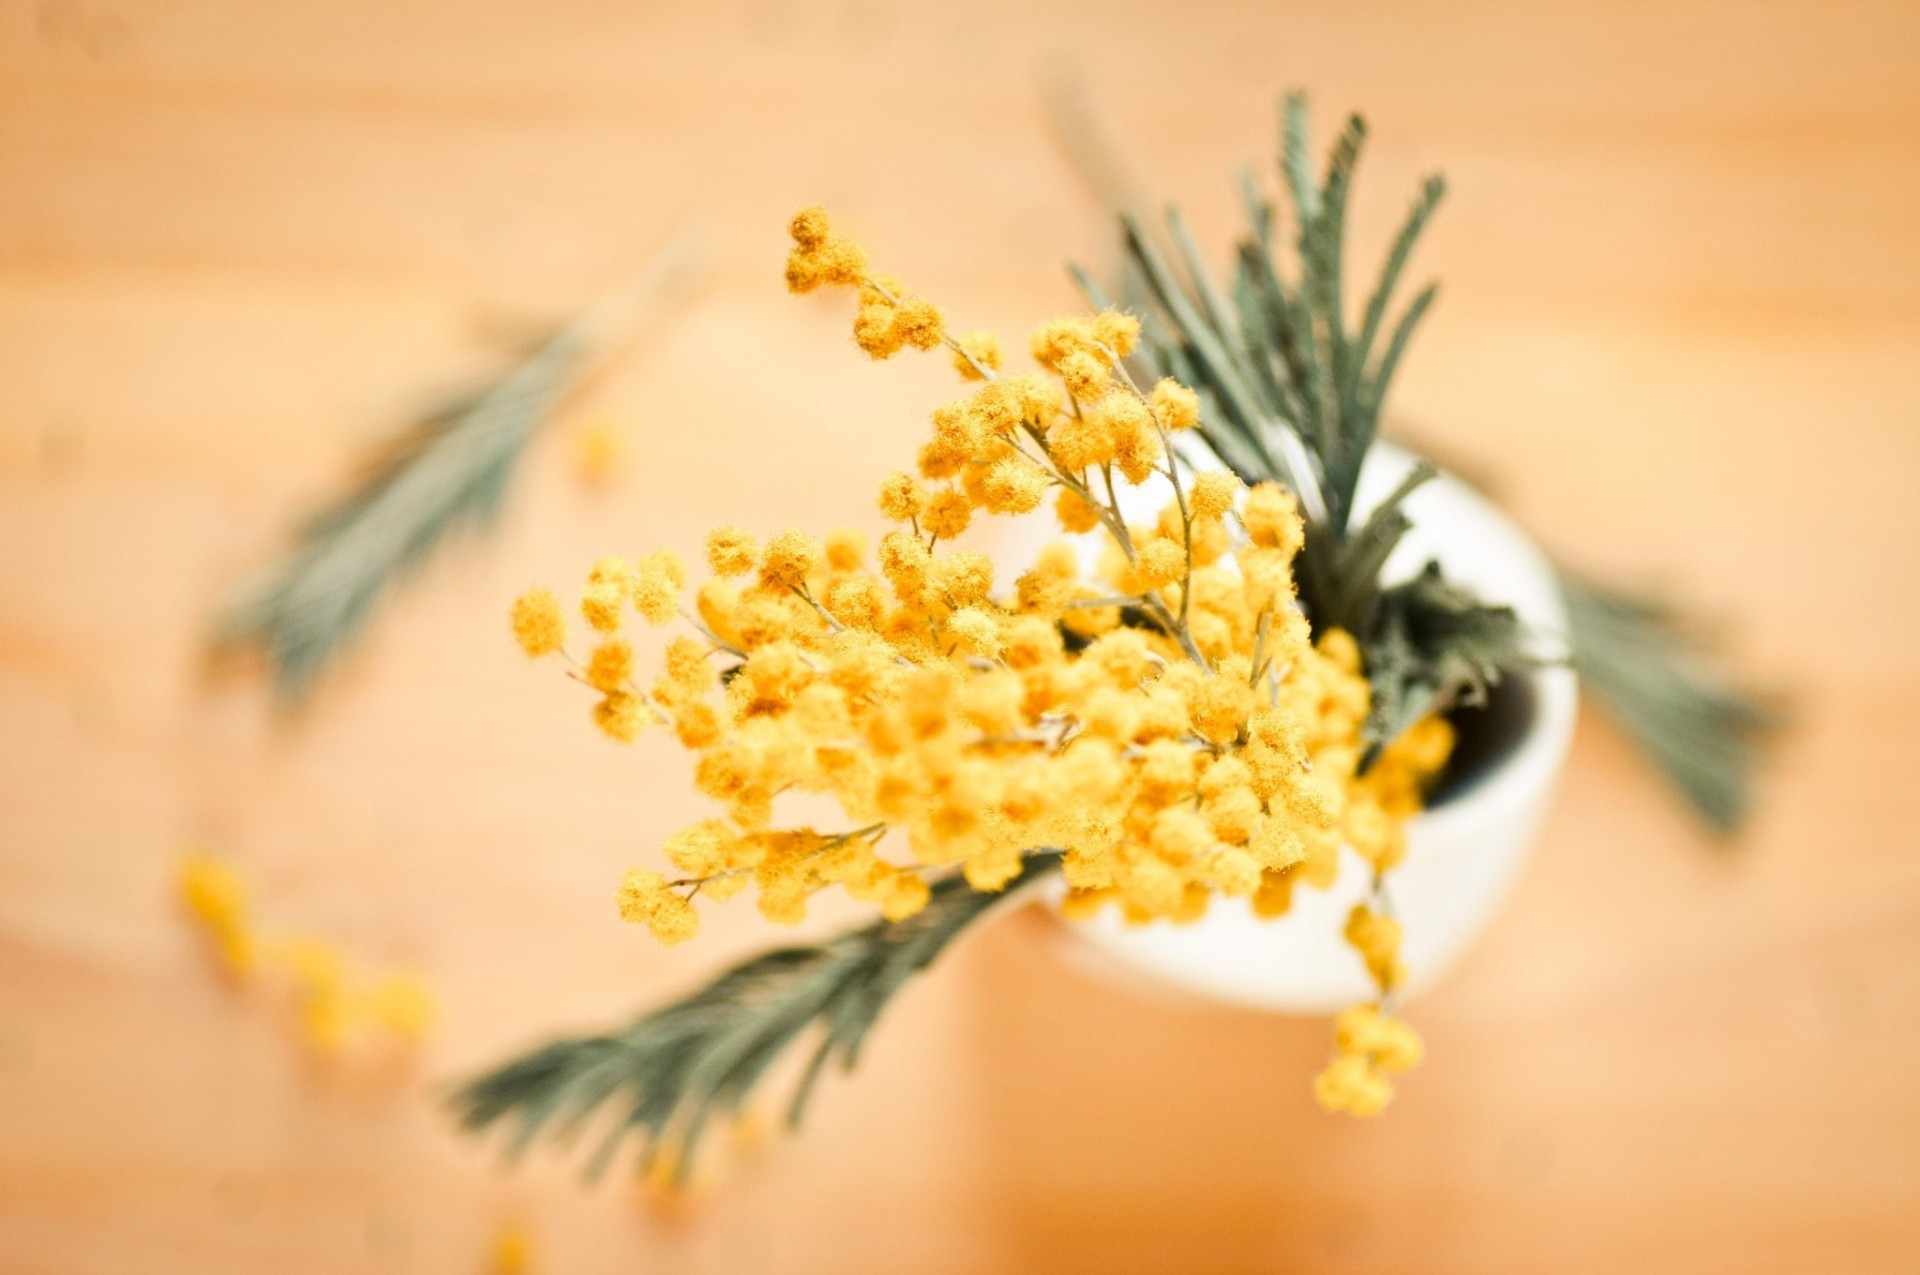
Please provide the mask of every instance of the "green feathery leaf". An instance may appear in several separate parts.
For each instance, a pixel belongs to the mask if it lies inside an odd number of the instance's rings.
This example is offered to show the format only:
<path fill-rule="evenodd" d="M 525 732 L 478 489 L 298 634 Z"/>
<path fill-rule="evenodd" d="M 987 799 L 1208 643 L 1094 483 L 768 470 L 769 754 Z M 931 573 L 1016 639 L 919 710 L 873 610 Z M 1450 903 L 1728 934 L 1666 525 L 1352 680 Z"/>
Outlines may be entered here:
<path fill-rule="evenodd" d="M 1356 341 L 1352 369 L 1355 375 L 1363 377 L 1394 289 L 1418 238 L 1445 192 L 1445 180 L 1435 173 L 1425 179 L 1392 245 L 1375 289 L 1369 298 Z M 1353 391 L 1357 398 L 1358 386 Z"/>
<path fill-rule="evenodd" d="M 1689 625 L 1669 605 L 1649 598 L 1606 589 L 1561 570 L 1559 579 L 1570 621 L 1573 662 L 1584 684 L 1650 757 L 1692 809 L 1718 833 L 1737 832 L 1750 809 L 1753 779 L 1769 740 L 1787 725 L 1787 716 L 1777 698 L 1741 689 L 1708 665 Z"/>
<path fill-rule="evenodd" d="M 1207 322 L 1129 222 L 1124 242 L 1130 253 L 1115 293 L 1144 302 L 1141 362 L 1194 387 L 1204 400 L 1200 440 L 1246 482 L 1279 481 L 1299 494 L 1307 525 L 1306 544 L 1294 567 L 1301 603 L 1315 625 L 1354 626 L 1376 695 L 1368 736 L 1377 749 L 1401 726 L 1454 697 L 1482 696 L 1496 671 L 1527 663 L 1522 633 L 1503 609 L 1482 606 L 1431 573 L 1382 595 L 1377 573 L 1407 524 L 1394 499 L 1350 533 L 1351 497 L 1400 359 L 1437 293 L 1430 283 L 1390 325 L 1388 309 L 1417 242 L 1447 189 L 1440 175 L 1427 177 L 1406 212 L 1352 336 L 1339 306 L 1344 216 L 1364 129 L 1351 122 L 1331 152 L 1324 186 L 1313 181 L 1305 97 L 1294 92 L 1282 107 L 1281 188 L 1291 200 L 1300 263 L 1297 287 L 1284 279 L 1274 252 L 1276 211 L 1249 171 L 1239 181 L 1249 233 L 1236 254 L 1231 328 L 1209 297 L 1198 298 L 1214 316 Z M 1708 666 L 1671 609 L 1600 588 L 1562 572 L 1574 664 L 1582 679 L 1664 771 L 1693 809 L 1718 830 L 1732 831 L 1748 810 L 1752 774 L 1784 715 L 1768 699 L 1740 690 Z M 1066 150 L 1112 213 L 1136 212 L 1145 202 L 1108 129 L 1083 95 Z M 1344 345 L 1331 418 L 1320 378 L 1340 344 Z M 1187 241 L 1179 243 L 1200 288 L 1199 255 Z M 1095 304 L 1107 304 L 1100 290 L 1082 286 Z M 1234 375 L 1222 374 L 1231 351 Z"/>
<path fill-rule="evenodd" d="M 506 1126 L 510 1158 L 540 1138 L 567 1144 L 604 1112 L 611 1112 L 599 1146 L 587 1163 L 588 1176 L 597 1176 L 630 1137 L 640 1138 L 642 1170 L 661 1166 L 677 1180 L 687 1171 L 709 1122 L 737 1113 L 772 1063 L 816 1023 L 821 1036 L 788 1107 L 789 1124 L 798 1124 L 816 1081 L 829 1060 L 850 1069 L 879 1014 L 912 976 L 932 963 L 955 937 L 1019 891 L 1059 869 L 1060 854 L 1046 850 L 1027 855 L 1019 875 L 1000 893 L 976 892 L 958 872 L 937 881 L 925 909 L 904 921 L 875 923 L 814 946 L 785 947 L 749 959 L 694 993 L 648 1014 L 617 1033 L 568 1037 L 553 1041 L 462 1086 L 450 1099 L 456 1118 L 471 1133 Z"/>
<path fill-rule="evenodd" d="M 1420 291 L 1389 329 L 1383 353 L 1374 355 L 1396 285 L 1445 187 L 1437 176 L 1425 180 L 1392 244 L 1355 331 L 1346 320 L 1344 254 L 1353 185 L 1367 130 L 1360 116 L 1350 117 L 1332 146 L 1318 182 L 1307 151 L 1308 126 L 1305 99 L 1294 93 L 1283 104 L 1281 187 L 1292 207 L 1295 282 L 1291 283 L 1274 251 L 1274 210 L 1250 178 L 1242 184 L 1249 230 L 1238 246 L 1230 300 L 1216 288 L 1178 212 L 1168 213 L 1168 237 L 1186 270 L 1184 281 L 1130 215 L 1121 219 L 1131 272 L 1120 291 L 1144 299 L 1142 359 L 1161 374 L 1180 376 L 1204 396 L 1201 440 L 1247 482 L 1278 481 L 1298 494 L 1306 524 L 1305 544 L 1294 568 L 1299 600 L 1316 632 L 1344 628 L 1358 639 L 1377 697 L 1368 737 L 1375 749 L 1423 714 L 1482 699 L 1499 672 L 1529 664 L 1526 636 L 1508 608 L 1486 607 L 1443 580 L 1436 567 L 1397 590 L 1383 590 L 1380 572 L 1411 523 L 1401 503 L 1436 471 L 1424 463 L 1362 520 L 1355 506 L 1360 474 L 1377 433 L 1385 395 L 1413 333 L 1437 294 L 1433 284 Z M 1082 282 L 1091 300 L 1103 293 Z"/>
<path fill-rule="evenodd" d="M 1512 608 L 1488 605 L 1443 577 L 1437 564 L 1430 561 L 1414 579 L 1379 592 L 1371 625 L 1367 673 L 1372 693 L 1370 715 L 1363 732 L 1369 750 L 1362 764 L 1369 764 L 1381 749 L 1424 716 L 1455 706 L 1480 707 L 1503 675 L 1532 662 L 1524 654 L 1524 630 Z"/>
<path fill-rule="evenodd" d="M 1332 576 L 1336 587 L 1328 592 L 1320 620 L 1324 627 L 1340 627 L 1355 635 L 1372 633 L 1375 603 L 1380 592 L 1375 584 L 1387 559 L 1413 524 L 1402 505 L 1420 487 L 1437 476 L 1439 471 L 1427 461 L 1417 463 L 1393 490 L 1372 510 L 1360 529 L 1344 541 Z"/>
<path fill-rule="evenodd" d="M 223 648 L 257 643 L 268 657 L 278 695 L 288 703 L 303 700 L 325 668 L 361 634 L 379 600 L 456 530 L 486 522 L 496 511 L 532 435 L 611 350 L 688 289 L 694 270 L 688 246 L 677 242 L 628 287 L 554 334 L 494 380 L 426 415 L 352 488 L 302 525 L 286 555 L 232 599 L 217 622 L 215 643 Z"/>

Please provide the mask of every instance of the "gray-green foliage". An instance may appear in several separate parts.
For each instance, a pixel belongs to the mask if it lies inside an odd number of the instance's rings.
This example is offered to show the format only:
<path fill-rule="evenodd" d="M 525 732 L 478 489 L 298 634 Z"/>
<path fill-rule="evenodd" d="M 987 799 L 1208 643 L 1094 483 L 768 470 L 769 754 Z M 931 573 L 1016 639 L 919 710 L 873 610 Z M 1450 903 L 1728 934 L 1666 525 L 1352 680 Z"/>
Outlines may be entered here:
<path fill-rule="evenodd" d="M 485 522 L 496 510 L 531 436 L 575 380 L 588 347 L 581 332 L 568 327 L 494 381 L 427 414 L 360 482 L 301 525 L 287 554 L 238 596 L 220 618 L 216 639 L 223 646 L 259 643 L 270 663 L 277 693 L 287 702 L 303 699 L 327 664 L 361 633 L 378 601 L 454 531 Z"/>
<path fill-rule="evenodd" d="M 1240 183 L 1249 231 L 1238 246 L 1230 290 L 1215 284 L 1177 211 L 1169 211 L 1163 240 L 1127 215 L 1111 179 L 1099 184 L 1123 224 L 1128 269 L 1117 285 L 1122 301 L 1143 312 L 1144 357 L 1154 371 L 1196 387 L 1206 402 L 1202 441 L 1246 481 L 1277 480 L 1299 494 L 1307 525 L 1307 540 L 1295 567 L 1302 605 L 1316 629 L 1339 626 L 1357 635 L 1375 696 L 1367 735 L 1374 750 L 1428 711 L 1480 701 L 1503 671 L 1527 662 L 1524 632 L 1510 609 L 1484 605 L 1430 567 L 1410 582 L 1382 590 L 1378 572 L 1410 524 L 1402 503 L 1434 470 L 1422 463 L 1354 529 L 1354 496 L 1366 452 L 1378 434 L 1386 393 L 1412 335 L 1437 295 L 1428 283 L 1392 319 L 1393 300 L 1413 250 L 1446 189 L 1437 174 L 1420 183 L 1355 324 L 1347 322 L 1343 258 L 1354 171 L 1366 134 L 1359 116 L 1348 119 L 1317 183 L 1308 157 L 1306 103 L 1297 93 L 1284 102 L 1279 179 L 1291 214 L 1293 266 L 1286 266 L 1278 211 L 1249 172 Z M 1570 616 L 1571 657 L 1584 683 L 1663 771 L 1695 812 L 1719 832 L 1733 831 L 1744 818 L 1766 741 L 1784 721 L 1777 708 L 1712 669 L 1673 607 L 1586 583 L 1562 571 L 1559 578 Z M 1087 134 L 1084 122 L 1063 121 L 1064 139 L 1090 177 L 1119 167 Z M 1105 289 L 1077 267 L 1074 274 L 1095 304 L 1108 304 Z"/>
<path fill-rule="evenodd" d="M 1389 741 L 1426 715 L 1450 705 L 1482 706 L 1489 686 L 1496 684 L 1522 633 L 1518 618 L 1510 608 L 1484 605 L 1461 587 L 1446 580 L 1434 563 L 1430 563 L 1411 580 L 1381 590 L 1367 653 L 1369 679 L 1374 691 L 1366 736 L 1373 741 Z"/>
<path fill-rule="evenodd" d="M 1180 266 L 1132 216 L 1122 215 L 1130 271 L 1121 294 L 1144 312 L 1141 356 L 1154 371 L 1193 386 L 1204 397 L 1202 440 L 1247 482 L 1278 481 L 1298 494 L 1306 527 L 1306 541 L 1294 568 L 1301 604 L 1316 632 L 1344 628 L 1361 643 L 1375 699 L 1367 739 L 1375 751 L 1418 717 L 1456 703 L 1479 702 L 1504 671 L 1529 662 L 1522 630 L 1509 608 L 1485 606 L 1429 569 L 1415 587 L 1383 595 L 1380 570 L 1411 524 L 1403 502 L 1437 471 L 1423 463 L 1356 523 L 1359 480 L 1395 370 L 1438 289 L 1429 282 L 1394 316 L 1393 298 L 1420 235 L 1445 191 L 1438 175 L 1423 180 L 1354 323 L 1350 321 L 1344 262 L 1350 198 L 1367 130 L 1359 115 L 1348 118 L 1317 180 L 1308 151 L 1306 101 L 1296 93 L 1285 100 L 1279 168 L 1292 244 L 1282 245 L 1282 215 L 1250 174 L 1241 182 L 1248 230 L 1238 247 L 1229 288 L 1215 282 L 1177 210 L 1167 215 L 1166 239 Z M 1076 274 L 1096 304 L 1106 304 L 1105 292 L 1082 270 Z"/>
<path fill-rule="evenodd" d="M 575 387 L 612 351 L 689 291 L 700 273 L 697 251 L 685 237 L 668 244 L 632 281 L 546 338 L 487 382 L 424 415 L 351 487 L 299 527 L 287 552 L 231 600 L 216 621 L 215 642 L 222 647 L 257 645 L 265 653 L 281 700 L 296 703 L 310 692 L 324 669 L 362 634 L 378 603 L 454 532 L 483 523 L 495 514 L 533 435 Z"/>
<path fill-rule="evenodd" d="M 649 1013 L 618 1033 L 562 1037 L 463 1085 L 450 1099 L 458 1119 L 469 1132 L 505 1126 L 511 1156 L 543 1137 L 568 1144 L 605 1113 L 599 1146 L 588 1158 L 588 1175 L 598 1175 L 630 1137 L 640 1139 L 643 1169 L 664 1154 L 675 1177 L 687 1171 L 707 1124 L 737 1112 L 771 1065 L 812 1028 L 819 1031 L 818 1041 L 788 1107 L 789 1123 L 798 1123 L 815 1082 L 830 1060 L 850 1069 L 879 1014 L 911 976 L 928 966 L 956 936 L 1013 893 L 1058 869 L 1060 855 L 1049 851 L 1028 854 L 1018 877 L 999 893 L 976 892 L 957 872 L 934 883 L 927 907 L 904 921 L 874 923 L 819 944 L 776 949 L 739 964 L 699 990 Z"/>
<path fill-rule="evenodd" d="M 1579 676 L 1659 767 L 1692 808 L 1718 832 L 1730 833 L 1738 829 L 1750 808 L 1753 779 L 1769 739 L 1786 724 L 1781 706 L 1736 686 L 1710 665 L 1686 620 L 1668 604 L 1645 597 L 1605 589 L 1562 571 L 1559 580 L 1570 620 L 1573 657 Z"/>

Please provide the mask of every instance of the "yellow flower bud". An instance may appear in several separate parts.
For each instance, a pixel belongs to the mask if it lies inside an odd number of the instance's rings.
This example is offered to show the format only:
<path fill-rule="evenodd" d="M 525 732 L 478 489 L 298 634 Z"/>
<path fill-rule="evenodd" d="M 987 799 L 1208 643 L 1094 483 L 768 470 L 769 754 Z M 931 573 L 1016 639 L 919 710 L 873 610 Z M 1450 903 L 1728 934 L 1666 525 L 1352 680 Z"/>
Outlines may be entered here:
<path fill-rule="evenodd" d="M 1285 489 L 1274 483 L 1261 483 L 1249 490 L 1244 502 L 1241 516 L 1249 537 L 1255 545 L 1279 549 L 1289 561 L 1298 551 L 1303 541 L 1303 530 L 1295 500 Z"/>
<path fill-rule="evenodd" d="M 1222 518 L 1231 509 L 1243 486 L 1237 475 L 1227 469 L 1202 472 L 1194 477 L 1188 504 L 1195 518 L 1209 520 Z"/>
<path fill-rule="evenodd" d="M 998 337 L 989 332 L 973 332 L 958 338 L 956 342 L 960 348 L 954 355 L 954 365 L 964 379 L 981 380 L 981 374 L 975 365 L 996 372 L 1002 365 L 1002 351 Z"/>
<path fill-rule="evenodd" d="M 521 595 L 512 606 L 511 621 L 514 636 L 521 649 L 532 658 L 560 650 L 565 640 L 565 628 L 559 601 L 551 591 L 543 588 L 533 588 Z"/>
<path fill-rule="evenodd" d="M 642 701 L 636 696 L 622 692 L 614 692 L 606 695 L 594 706 L 593 717 L 596 725 L 609 737 L 619 742 L 628 743 L 635 741 L 647 721 L 647 711 Z"/>
<path fill-rule="evenodd" d="M 758 560 L 759 552 L 757 544 L 753 537 L 741 527 L 730 525 L 714 530 L 708 537 L 706 548 L 710 568 L 717 574 L 723 576 L 738 576 L 751 571 Z"/>
<path fill-rule="evenodd" d="M 586 673 L 587 682 L 596 689 L 608 693 L 621 689 L 629 681 L 633 671 L 633 653 L 630 644 L 620 639 L 608 639 L 594 649 Z"/>
<path fill-rule="evenodd" d="M 624 591 L 620 585 L 611 581 L 599 581 L 588 584 L 582 595 L 581 604 L 582 613 L 592 627 L 601 632 L 614 632 L 620 627 L 622 605 L 625 600 Z"/>
<path fill-rule="evenodd" d="M 617 905 L 622 919 L 630 922 L 641 923 L 647 921 L 668 893 L 664 877 L 659 872 L 644 868 L 633 868 L 624 875 L 617 894 Z"/>
<path fill-rule="evenodd" d="M 1170 378 L 1163 378 L 1156 385 L 1150 396 L 1151 405 L 1161 424 L 1172 433 L 1196 428 L 1199 423 L 1199 401 L 1194 391 Z"/>

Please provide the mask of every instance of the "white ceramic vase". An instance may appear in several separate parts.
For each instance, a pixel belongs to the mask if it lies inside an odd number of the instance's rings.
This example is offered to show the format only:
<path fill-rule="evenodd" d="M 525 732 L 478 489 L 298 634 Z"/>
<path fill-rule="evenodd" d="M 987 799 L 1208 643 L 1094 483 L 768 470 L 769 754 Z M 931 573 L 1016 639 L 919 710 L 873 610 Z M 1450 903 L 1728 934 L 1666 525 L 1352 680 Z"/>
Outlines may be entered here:
<path fill-rule="evenodd" d="M 1405 995 L 1416 996 L 1443 978 L 1490 920 L 1533 844 L 1570 744 L 1577 701 L 1574 673 L 1562 664 L 1515 675 L 1497 701 L 1508 735 L 1478 774 L 1444 795 L 1409 824 L 1407 857 L 1388 877 L 1388 891 L 1403 928 L 1403 957 L 1410 973 Z M 1344 850 L 1339 878 L 1328 889 L 1298 888 L 1287 916 L 1271 921 L 1256 917 L 1246 899 L 1218 898 L 1199 922 L 1127 925 L 1113 908 L 1067 926 L 1090 968 L 1124 979 L 1139 976 L 1215 1000 L 1282 1012 L 1318 1013 L 1336 1010 L 1376 994 L 1357 955 L 1341 938 L 1346 915 L 1368 892 L 1369 869 L 1353 851 Z M 1552 571 L 1540 552 L 1506 517 L 1465 484 L 1444 474 L 1416 491 L 1403 506 L 1414 524 L 1387 564 L 1383 577 L 1389 583 L 1410 577 L 1435 559 L 1447 575 L 1488 601 L 1513 606 L 1544 656 L 1565 651 L 1566 615 Z M 1358 488 L 1359 518 L 1394 487 L 1415 462 L 1406 451 L 1382 443 L 1372 448 Z M 1133 520 L 1150 521 L 1167 493 L 1142 488 L 1123 496 L 1123 510 Z"/>

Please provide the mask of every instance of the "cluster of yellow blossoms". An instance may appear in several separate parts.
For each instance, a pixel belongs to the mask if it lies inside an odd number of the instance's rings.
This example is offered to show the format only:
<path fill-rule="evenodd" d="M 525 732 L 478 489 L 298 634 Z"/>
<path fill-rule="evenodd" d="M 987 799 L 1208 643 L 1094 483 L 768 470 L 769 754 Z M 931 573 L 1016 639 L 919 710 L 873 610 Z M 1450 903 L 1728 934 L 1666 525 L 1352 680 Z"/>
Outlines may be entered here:
<path fill-rule="evenodd" d="M 1326 1109 L 1362 1116 L 1372 1116 L 1382 1110 L 1392 1096 L 1391 1076 L 1408 1070 L 1418 1063 L 1424 1050 L 1419 1036 L 1403 1021 L 1383 1014 L 1376 1005 L 1357 1005 L 1342 1012 L 1336 1020 L 1335 1036 L 1338 1053 L 1332 1063 L 1315 1079 L 1315 1096 Z"/>
<path fill-rule="evenodd" d="M 1285 913 L 1296 884 L 1331 885 L 1345 843 L 1384 874 L 1404 853 L 1403 826 L 1452 744 L 1444 721 L 1422 722 L 1362 772 L 1360 732 L 1370 701 L 1355 642 L 1338 630 L 1314 640 L 1294 598 L 1291 564 L 1304 535 L 1292 495 L 1272 483 L 1246 489 L 1230 472 L 1189 472 L 1174 463 L 1173 437 L 1199 424 L 1196 394 L 1171 379 L 1141 390 L 1123 363 L 1138 338 L 1138 322 L 1121 312 L 1051 321 L 1031 336 L 1037 371 L 1003 375 L 999 343 L 989 335 L 951 336 L 938 309 L 866 266 L 866 254 L 810 209 L 794 217 L 787 281 L 795 292 L 833 283 L 859 291 L 855 339 L 873 357 L 945 345 L 974 391 L 936 409 L 915 469 L 884 480 L 878 508 L 895 526 L 870 550 L 860 533 L 783 531 L 762 543 L 737 525 L 712 532 L 705 553 L 712 575 L 685 605 L 686 570 L 670 552 L 602 559 L 592 570 L 579 609 L 598 639 L 584 659 L 567 652 L 560 599 L 538 588 L 515 603 L 512 628 L 529 655 L 560 654 L 596 693 L 596 723 L 620 741 L 658 724 L 699 756 L 694 783 L 725 812 L 674 834 L 664 848 L 677 876 L 637 867 L 621 883 L 619 910 L 670 943 L 697 932 L 696 895 L 725 898 L 752 884 L 768 919 L 799 922 L 811 893 L 836 885 L 899 920 L 927 903 L 926 870 L 958 865 L 974 889 L 1000 890 L 1038 848 L 1061 850 L 1071 913 L 1117 904 L 1132 921 L 1196 919 L 1216 893 L 1247 897 L 1263 916 Z M 1051 497 L 1067 533 L 1102 532 L 1089 562 L 1073 540 L 1054 544 L 1006 587 L 986 554 L 946 546 L 982 514 L 1028 514 Z M 1418 1053 L 1410 1028 L 1374 1013 L 1392 1045 L 1353 1031 L 1321 1087 L 1323 1102 L 1355 1113 L 1378 1109 L 1385 1075 Z M 1397 927 L 1384 913 L 1361 907 L 1347 932 L 1387 998 L 1401 980 Z M 657 675 L 644 682 L 622 624 L 630 610 L 656 626 L 682 617 L 697 636 L 673 637 Z M 845 830 L 775 826 L 775 798 L 786 792 L 826 794 L 846 817 Z M 1127 523 L 1117 485 L 1163 484 L 1169 498 L 1151 525 Z M 883 841 L 903 833 L 905 862 L 882 857 Z M 1369 1089 L 1352 1097 L 1355 1058 Z"/>
<path fill-rule="evenodd" d="M 263 970 L 280 975 L 294 992 L 302 1033 L 314 1048 L 328 1054 L 377 1029 L 410 1044 L 425 1037 L 433 1017 L 432 999 L 424 984 L 411 974 L 391 974 L 375 978 L 358 972 L 338 947 L 314 937 L 262 934 L 255 925 L 243 883 L 229 866 L 204 853 L 190 853 L 181 860 L 177 884 L 183 904 L 208 937 L 222 964 L 235 979 L 249 979 Z"/>

